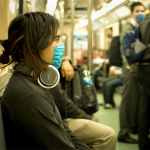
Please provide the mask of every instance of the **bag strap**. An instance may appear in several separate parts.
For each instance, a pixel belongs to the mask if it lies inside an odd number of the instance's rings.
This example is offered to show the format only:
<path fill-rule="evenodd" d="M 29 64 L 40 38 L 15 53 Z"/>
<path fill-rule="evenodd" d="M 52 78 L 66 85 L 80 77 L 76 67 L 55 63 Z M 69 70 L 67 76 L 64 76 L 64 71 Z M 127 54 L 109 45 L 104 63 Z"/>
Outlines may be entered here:
<path fill-rule="evenodd" d="M 131 26 L 132 26 L 132 30 L 133 29 L 137 28 L 131 23 L 127 23 Z"/>
<path fill-rule="evenodd" d="M 132 23 L 128 23 L 128 25 L 132 26 L 132 28 L 133 30 L 129 32 L 132 32 L 134 34 L 134 38 L 137 39 L 138 39 L 139 35 L 139 33 L 135 31 L 139 29 L 135 27 Z"/>
<path fill-rule="evenodd" d="M 76 71 L 79 73 L 81 86 L 82 88 L 83 89 L 84 89 L 83 76 L 81 69 L 77 66 L 73 66 L 75 72 Z M 82 89 L 82 95 L 84 92 Z"/>
<path fill-rule="evenodd" d="M 135 30 L 136 35 L 135 36 L 136 39 L 139 39 L 139 31 L 137 27 Z"/>
<path fill-rule="evenodd" d="M 71 81 L 66 81 L 65 79 L 64 85 L 64 89 L 65 91 L 69 96 L 71 99 Z"/>

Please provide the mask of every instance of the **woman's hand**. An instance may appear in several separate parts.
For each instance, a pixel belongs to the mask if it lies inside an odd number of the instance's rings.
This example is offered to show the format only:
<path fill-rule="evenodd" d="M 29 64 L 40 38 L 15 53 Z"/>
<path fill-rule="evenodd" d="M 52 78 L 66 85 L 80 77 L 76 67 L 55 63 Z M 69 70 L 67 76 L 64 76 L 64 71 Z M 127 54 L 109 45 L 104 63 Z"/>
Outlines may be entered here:
<path fill-rule="evenodd" d="M 72 66 L 69 61 L 63 61 L 61 65 L 61 73 L 63 78 L 64 76 L 67 81 L 71 81 L 74 76 L 74 70 Z"/>

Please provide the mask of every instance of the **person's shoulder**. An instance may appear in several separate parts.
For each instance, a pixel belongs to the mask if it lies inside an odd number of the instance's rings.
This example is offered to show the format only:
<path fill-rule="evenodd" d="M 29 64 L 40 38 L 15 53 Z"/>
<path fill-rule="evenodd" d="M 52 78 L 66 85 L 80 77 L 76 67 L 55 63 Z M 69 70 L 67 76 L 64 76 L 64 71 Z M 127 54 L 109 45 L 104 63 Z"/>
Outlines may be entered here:
<path fill-rule="evenodd" d="M 124 27 L 123 29 L 127 32 L 133 30 L 134 26 L 132 23 L 127 23 Z"/>
<path fill-rule="evenodd" d="M 120 35 L 121 44 L 123 39 L 123 38 L 126 34 L 127 33 L 133 30 L 133 28 L 131 24 L 129 23 L 127 23 L 123 28 Z"/>
<path fill-rule="evenodd" d="M 12 77 L 9 83 L 13 88 L 14 86 L 14 90 L 15 88 L 19 90 L 25 89 L 24 90 L 24 91 L 29 90 L 30 91 L 34 91 L 36 88 L 37 87 L 35 83 L 32 83 L 34 82 L 30 79 L 31 78 L 27 76 L 20 73 L 19 73 L 12 75 Z"/>
<path fill-rule="evenodd" d="M 13 103 L 11 102 L 13 101 L 14 108 L 19 107 L 23 104 L 24 105 L 28 105 L 29 103 L 29 107 L 33 105 L 41 105 L 41 104 L 46 102 L 48 105 L 48 103 L 51 104 L 52 100 L 52 98 L 46 90 L 39 85 L 30 80 L 27 76 L 21 75 L 13 75 L 8 84 L 5 90 L 6 90 L 3 96 L 4 96 L 4 100 L 9 104 Z M 16 110 L 15 108 L 14 110 Z"/>
<path fill-rule="evenodd" d="M 142 31 L 143 33 L 143 29 L 145 32 L 149 26 L 150 22 L 150 16 L 148 16 L 144 18 L 139 27 L 139 31 L 141 32 Z"/>
<path fill-rule="evenodd" d="M 19 73 L 12 75 L 12 77 L 10 79 L 6 88 L 6 93 L 7 93 L 11 94 L 12 98 L 13 96 L 14 98 L 17 93 L 17 98 L 19 99 L 23 99 L 23 97 L 25 97 L 31 94 L 36 93 L 44 93 L 44 94 L 46 93 L 44 89 L 34 82 L 27 76 L 23 75 Z"/>

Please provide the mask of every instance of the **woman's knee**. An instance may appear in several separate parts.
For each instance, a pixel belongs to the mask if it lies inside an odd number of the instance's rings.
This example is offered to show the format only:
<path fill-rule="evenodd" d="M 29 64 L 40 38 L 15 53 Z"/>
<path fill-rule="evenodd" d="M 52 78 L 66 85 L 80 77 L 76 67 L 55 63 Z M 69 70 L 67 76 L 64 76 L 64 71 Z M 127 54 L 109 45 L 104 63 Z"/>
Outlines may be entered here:
<path fill-rule="evenodd" d="M 116 144 L 117 138 L 115 131 L 110 127 L 109 126 L 107 131 L 108 133 L 107 132 L 108 138 L 107 136 L 108 141 L 113 142 L 115 142 Z"/>

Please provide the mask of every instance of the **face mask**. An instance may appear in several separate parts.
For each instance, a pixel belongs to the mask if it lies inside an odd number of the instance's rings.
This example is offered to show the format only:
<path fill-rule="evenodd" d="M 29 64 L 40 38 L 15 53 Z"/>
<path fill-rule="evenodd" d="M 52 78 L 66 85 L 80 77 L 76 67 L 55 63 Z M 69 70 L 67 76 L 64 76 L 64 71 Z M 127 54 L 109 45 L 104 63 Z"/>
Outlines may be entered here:
<path fill-rule="evenodd" d="M 136 19 L 141 22 L 145 17 L 145 15 L 143 14 L 139 14 L 135 16 Z"/>
<path fill-rule="evenodd" d="M 64 44 L 63 44 L 56 46 L 54 49 L 54 56 L 52 60 L 53 65 L 58 69 L 60 68 L 62 60 L 62 55 L 63 57 L 65 47 Z"/>

